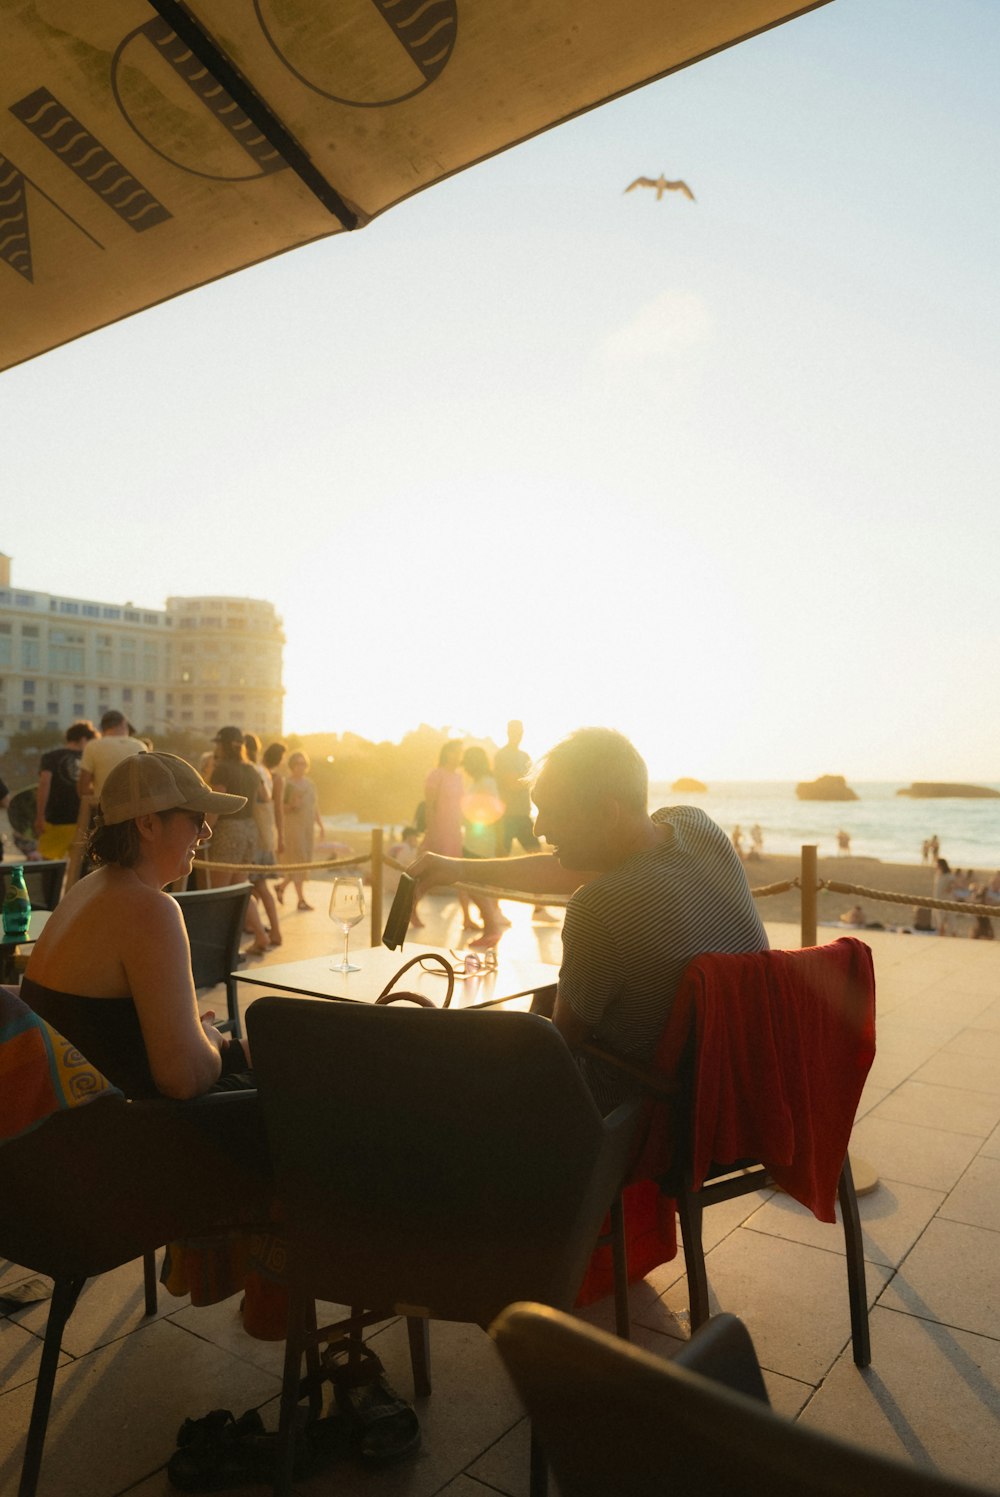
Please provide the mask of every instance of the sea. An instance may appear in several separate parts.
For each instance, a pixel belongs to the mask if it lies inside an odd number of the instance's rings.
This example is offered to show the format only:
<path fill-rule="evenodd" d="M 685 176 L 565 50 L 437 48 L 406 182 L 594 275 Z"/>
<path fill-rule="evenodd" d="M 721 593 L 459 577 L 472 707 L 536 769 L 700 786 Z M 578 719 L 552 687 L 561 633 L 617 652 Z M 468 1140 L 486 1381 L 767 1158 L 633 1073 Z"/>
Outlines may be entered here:
<path fill-rule="evenodd" d="M 836 855 L 836 834 L 841 828 L 850 835 L 852 855 L 876 858 L 884 862 L 921 864 L 921 843 L 936 833 L 941 853 L 953 868 L 972 868 L 982 874 L 1000 869 L 1000 799 L 914 799 L 896 794 L 910 782 L 850 782 L 859 800 L 847 802 L 809 802 L 796 799 L 794 782 L 711 782 L 706 793 L 681 793 L 670 790 L 670 782 L 657 782 L 650 785 L 650 808 L 679 804 L 699 805 L 730 834 L 737 824 L 744 830 L 744 848 L 749 847 L 749 828 L 758 822 L 764 834 L 764 853 L 797 854 L 802 844 L 818 844 L 820 857 Z M 999 791 L 1000 783 L 981 782 Z"/>

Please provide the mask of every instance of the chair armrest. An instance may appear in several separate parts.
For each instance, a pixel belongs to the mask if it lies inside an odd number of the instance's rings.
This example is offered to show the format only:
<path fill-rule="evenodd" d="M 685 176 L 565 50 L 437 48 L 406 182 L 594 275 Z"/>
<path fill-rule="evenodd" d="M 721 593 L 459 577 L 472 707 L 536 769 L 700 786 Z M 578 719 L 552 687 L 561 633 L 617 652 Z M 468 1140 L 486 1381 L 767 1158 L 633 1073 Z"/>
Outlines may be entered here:
<path fill-rule="evenodd" d="M 651 1067 L 644 1066 L 621 1057 L 590 1041 L 586 1041 L 578 1047 L 581 1052 L 599 1060 L 639 1083 L 643 1093 L 661 1101 L 676 1096 L 680 1090 L 680 1084 L 677 1080 L 669 1078 Z"/>
<path fill-rule="evenodd" d="M 204 1093 L 197 1097 L 184 1100 L 165 1097 L 148 1098 L 128 1101 L 126 1106 L 153 1115 L 161 1114 L 194 1117 L 222 1109 L 257 1104 L 257 1089 L 247 1089 Z"/>

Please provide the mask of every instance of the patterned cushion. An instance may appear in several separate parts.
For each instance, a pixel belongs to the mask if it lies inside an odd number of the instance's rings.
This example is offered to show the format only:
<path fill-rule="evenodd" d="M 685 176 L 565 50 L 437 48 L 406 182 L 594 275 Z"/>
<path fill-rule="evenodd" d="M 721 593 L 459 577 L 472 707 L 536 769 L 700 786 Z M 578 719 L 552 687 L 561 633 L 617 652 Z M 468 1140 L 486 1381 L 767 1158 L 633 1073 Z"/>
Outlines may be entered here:
<path fill-rule="evenodd" d="M 15 989 L 0 986 L 0 1145 L 40 1126 L 52 1113 L 81 1106 L 99 1097 L 123 1095 L 65 1039 L 21 1000 Z"/>

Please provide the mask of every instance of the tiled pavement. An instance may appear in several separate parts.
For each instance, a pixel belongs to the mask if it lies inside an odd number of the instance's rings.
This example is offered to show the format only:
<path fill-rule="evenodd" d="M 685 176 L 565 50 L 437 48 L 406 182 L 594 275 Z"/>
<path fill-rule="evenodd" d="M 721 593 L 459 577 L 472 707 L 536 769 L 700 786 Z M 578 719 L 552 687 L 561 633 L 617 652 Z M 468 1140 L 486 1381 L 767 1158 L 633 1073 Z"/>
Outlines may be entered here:
<path fill-rule="evenodd" d="M 840 1229 L 818 1223 L 786 1197 L 768 1192 L 718 1206 L 706 1214 L 707 1261 L 714 1302 L 744 1317 L 757 1344 L 773 1402 L 784 1413 L 904 1458 L 988 1485 L 997 1484 L 1000 1456 L 1000 949 L 989 943 L 868 932 L 879 983 L 879 1051 L 859 1112 L 852 1150 L 876 1167 L 880 1184 L 862 1200 L 873 1345 L 873 1366 L 861 1373 L 851 1359 L 845 1270 Z M 221 1404 L 238 1411 L 259 1404 L 270 1428 L 275 1424 L 281 1348 L 243 1335 L 235 1301 L 197 1310 L 162 1293 L 156 1318 L 143 1318 L 140 1265 L 132 1264 L 89 1283 L 67 1330 L 43 1467 L 41 1497 L 168 1497 L 165 1467 L 180 1420 Z M 413 1462 L 378 1472 L 341 1464 L 295 1488 L 302 1497 L 341 1493 L 346 1497 L 484 1497 L 527 1493 L 526 1423 L 487 1336 L 474 1327 L 433 1325 L 434 1395 L 419 1405 L 424 1445 Z M 44 1304 L 0 1318 L 0 1493 L 14 1491 L 46 1312 Z M 686 1334 L 686 1292 L 682 1256 L 631 1290 L 635 1342 L 668 1357 Z M 313 954 L 335 943 L 317 883 L 314 914 L 288 913 L 280 961 Z M 512 953 L 559 960 L 559 928 L 532 926 L 527 907 L 507 906 L 515 924 L 503 943 Z M 410 1388 L 405 1333 L 398 1321 L 374 1333 L 390 1377 L 404 1393 Z M 457 905 L 426 900 L 424 941 L 446 943 L 457 939 Z M 798 945 L 794 926 L 769 926 L 773 945 Z M 0 1262 L 0 1286 L 27 1276 L 25 1269 Z M 586 1317 L 610 1328 L 610 1305 L 601 1304 Z"/>

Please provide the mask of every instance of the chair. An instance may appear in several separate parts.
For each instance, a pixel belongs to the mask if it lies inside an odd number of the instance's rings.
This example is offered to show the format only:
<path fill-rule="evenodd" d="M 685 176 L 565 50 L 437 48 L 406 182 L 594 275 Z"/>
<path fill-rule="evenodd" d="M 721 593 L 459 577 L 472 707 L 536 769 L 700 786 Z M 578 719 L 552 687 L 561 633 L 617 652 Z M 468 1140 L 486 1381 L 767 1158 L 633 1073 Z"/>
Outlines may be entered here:
<path fill-rule="evenodd" d="M 56 860 L 28 860 L 14 864 L 9 862 L 0 863 L 0 903 L 6 892 L 7 874 L 15 866 L 22 870 L 30 902 L 33 909 L 54 911 L 61 897 L 67 866 L 67 859 Z"/>
<path fill-rule="evenodd" d="M 173 895 L 181 908 L 191 947 L 192 969 L 196 988 L 212 987 L 221 982 L 225 984 L 228 1019 L 218 1026 L 240 1036 L 242 1032 L 237 997 L 237 981 L 232 975 L 238 966 L 241 939 L 251 890 L 250 883 L 240 883 L 212 889 L 184 891 Z"/>
<path fill-rule="evenodd" d="M 638 1110 L 634 1103 L 602 1118 L 561 1036 L 546 1020 L 531 1014 L 399 1008 L 267 996 L 252 1004 L 246 1015 L 278 1194 L 286 1211 L 290 1304 L 281 1418 L 283 1461 L 276 1493 L 288 1492 L 302 1351 L 329 1337 L 330 1328 L 312 1329 L 315 1298 L 372 1308 L 372 1319 L 402 1315 L 488 1324 L 516 1292 L 567 1308 L 572 1302 L 605 1214 L 624 1173 Z M 544 1466 L 534 1458 L 532 1492 L 544 1492 Z"/>
<path fill-rule="evenodd" d="M 770 1409 L 751 1338 L 740 1320 L 728 1314 L 714 1317 L 670 1360 L 659 1358 L 541 1305 L 510 1306 L 490 1328 L 555 1474 L 562 1497 L 731 1497 L 735 1493 L 766 1493 L 770 1497 L 988 1497 L 984 1489 L 921 1470 L 783 1418 Z"/>
<path fill-rule="evenodd" d="M 859 1368 L 871 1364 L 863 1240 L 847 1145 L 860 1092 L 874 1053 L 874 986 L 870 952 L 862 942 L 846 938 L 820 948 L 698 958 L 686 970 L 658 1059 L 661 1071 L 644 1071 L 645 1090 L 665 1109 L 659 1123 L 674 1152 L 666 1168 L 656 1168 L 654 1145 L 635 1174 L 654 1174 L 666 1194 L 675 1198 L 685 1252 L 692 1331 L 709 1318 L 709 1292 L 702 1238 L 703 1209 L 777 1183 L 815 1210 L 821 1196 L 831 1222 L 833 1188 L 839 1201 L 844 1234 L 853 1354 Z M 628 1339 L 627 1271 L 619 1267 L 615 1281 L 617 1329 Z M 734 1146 L 741 1138 L 774 1142 L 771 1167 Z M 612 1225 L 620 1265 L 627 1260 L 623 1214 Z M 755 1087 L 766 1095 L 759 1114 L 751 1094 Z M 780 1101 L 773 1118 L 767 1115 L 772 1096 Z M 606 1052 L 595 1051 L 606 1062 L 616 1063 Z M 638 1080 L 637 1067 L 624 1066 Z"/>
<path fill-rule="evenodd" d="M 161 1100 L 129 1102 L 117 1095 L 96 1098 L 87 1105 L 55 1113 L 33 1131 L 0 1145 L 0 1252 L 14 1262 L 53 1278 L 54 1284 L 20 1480 L 19 1497 L 35 1497 L 63 1331 L 86 1279 L 138 1258 L 168 1240 L 229 1225 L 265 1221 L 270 1186 L 259 1162 L 267 1157 L 255 1092 L 211 1094 L 186 1103 Z"/>

